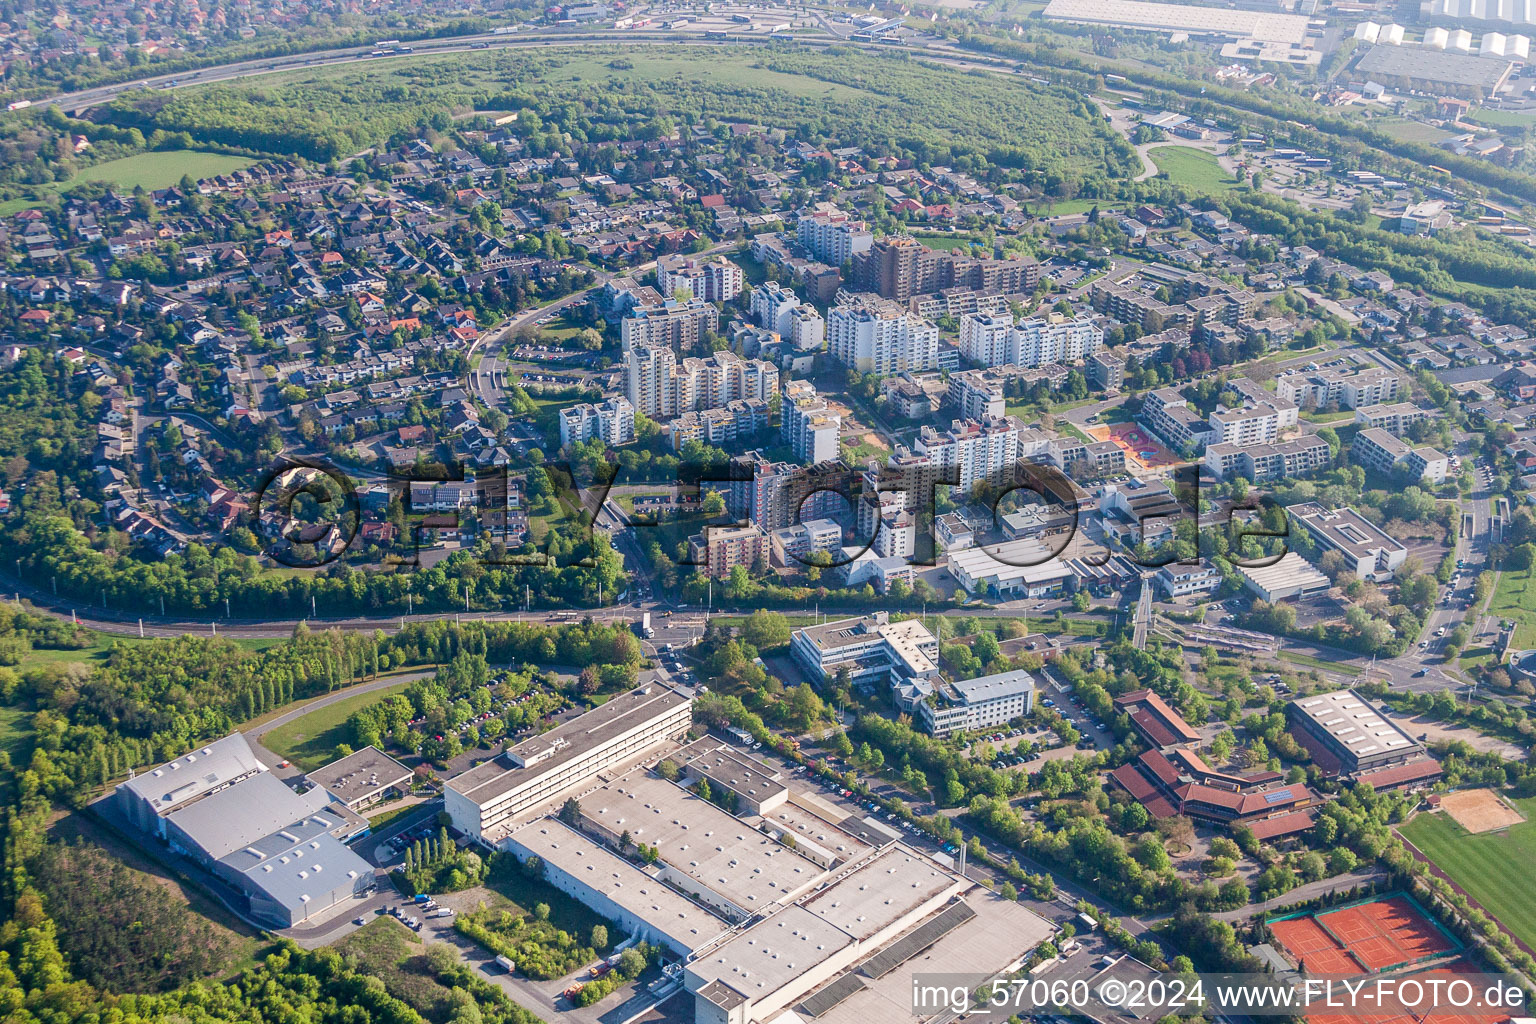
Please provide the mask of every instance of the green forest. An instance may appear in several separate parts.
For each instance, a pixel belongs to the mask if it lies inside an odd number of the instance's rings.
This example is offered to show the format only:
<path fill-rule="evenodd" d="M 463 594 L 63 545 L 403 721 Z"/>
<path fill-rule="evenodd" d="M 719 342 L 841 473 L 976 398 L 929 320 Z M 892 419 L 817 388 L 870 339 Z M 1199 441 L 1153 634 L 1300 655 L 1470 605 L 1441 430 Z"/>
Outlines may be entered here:
<path fill-rule="evenodd" d="M 593 48 L 551 54 L 508 50 L 394 61 L 387 67 L 335 68 L 251 84 L 128 96 L 111 105 L 102 117 L 122 128 L 188 133 L 194 141 L 326 159 L 341 158 L 426 126 L 446 127 L 451 114 L 473 110 L 519 110 L 518 128 L 536 153 L 560 149 L 564 133 L 579 141 L 600 143 L 638 137 L 677 125 L 745 121 L 783 129 L 802 139 L 826 139 L 935 164 L 995 165 L 1058 175 L 1120 174 L 1134 165 L 1130 147 L 1106 128 L 1081 94 L 988 73 L 971 74 L 935 67 L 898 54 L 870 55 L 851 50 L 762 52 L 745 50 L 712 51 L 708 63 L 661 48 Z"/>

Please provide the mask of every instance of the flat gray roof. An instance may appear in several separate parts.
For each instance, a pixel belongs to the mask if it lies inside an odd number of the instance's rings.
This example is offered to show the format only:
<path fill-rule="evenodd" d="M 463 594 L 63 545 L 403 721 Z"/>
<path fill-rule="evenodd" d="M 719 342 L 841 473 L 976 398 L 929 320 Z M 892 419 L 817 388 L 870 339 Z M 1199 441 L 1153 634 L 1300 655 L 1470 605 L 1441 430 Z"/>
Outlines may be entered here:
<path fill-rule="evenodd" d="M 331 800 L 324 790 L 315 789 L 301 796 L 266 771 L 227 788 L 165 816 L 212 859 L 218 860 L 326 807 Z"/>
<path fill-rule="evenodd" d="M 1342 749 L 1357 758 L 1368 758 L 1386 753 L 1407 753 L 1419 745 L 1352 689 L 1293 700 L 1290 706 L 1300 715 L 1310 719 L 1317 731 L 1327 736 Z"/>
<path fill-rule="evenodd" d="M 881 964 L 877 956 L 854 970 L 864 980 L 861 988 L 815 1018 L 815 1024 L 915 1024 L 922 1019 L 912 1014 L 912 978 L 914 973 L 956 973 L 977 976 L 996 973 L 1019 959 L 1054 933 L 1053 925 L 1016 902 L 1008 900 L 977 887 L 965 895 L 963 904 L 974 911 L 974 916 L 939 934 L 935 942 L 913 952 L 904 962 L 880 976 L 872 978 L 871 971 Z M 953 903 L 882 949 L 881 953 L 900 955 L 919 942 L 907 940 L 946 914 L 954 915 Z"/>
<path fill-rule="evenodd" d="M 122 783 L 117 788 L 144 800 L 156 814 L 162 815 L 240 777 L 264 770 L 243 734 L 235 733 L 205 745 L 183 756 Z"/>
<path fill-rule="evenodd" d="M 667 938 L 678 949 L 690 952 L 728 930 L 728 924 L 700 905 L 689 900 L 629 862 L 554 818 L 542 818 L 513 831 L 512 838 L 550 864 L 610 899 Z"/>
<path fill-rule="evenodd" d="M 309 815 L 222 857 L 221 863 L 243 874 L 251 884 L 276 902 L 297 912 L 295 918 L 305 917 L 305 907 L 339 888 L 351 888 L 359 877 L 373 878 L 374 868 L 330 833 L 342 823 L 335 805 L 327 805 Z M 327 898 L 320 906 L 330 905 Z"/>
<path fill-rule="evenodd" d="M 1501 82 L 1510 69 L 1510 61 L 1418 46 L 1375 45 L 1357 63 L 1357 70 L 1363 74 L 1395 77 L 1491 90 Z"/>
<path fill-rule="evenodd" d="M 348 803 L 409 780 L 413 773 L 402 764 L 373 746 L 369 745 L 310 773 L 306 776 L 309 781 L 327 790 L 343 802 Z"/>
<path fill-rule="evenodd" d="M 501 755 L 472 768 L 449 780 L 447 784 L 470 800 L 484 804 L 572 760 L 578 759 L 597 746 L 677 707 L 691 699 L 657 682 L 620 695 L 570 721 L 506 749 Z"/>
<path fill-rule="evenodd" d="M 1032 693 L 1037 688 L 1033 676 L 1027 670 L 1017 669 L 956 682 L 949 684 L 967 704 L 975 704 L 998 699 Z"/>
<path fill-rule="evenodd" d="M 761 801 L 788 790 L 783 782 L 777 780 L 777 773 L 761 762 L 737 751 L 728 745 L 715 740 L 700 740 L 678 752 L 689 770 L 740 793 Z"/>
<path fill-rule="evenodd" d="M 917 906 L 949 889 L 960 890 L 965 883 L 940 867 L 933 861 L 898 843 L 889 846 L 802 903 L 806 909 L 859 941 L 864 941 L 897 921 Z"/>
<path fill-rule="evenodd" d="M 664 863 L 750 912 L 760 912 L 789 899 L 824 874 L 823 869 L 727 812 L 642 768 L 579 796 L 583 815 L 617 836 L 628 830 L 635 842 L 656 846 Z"/>

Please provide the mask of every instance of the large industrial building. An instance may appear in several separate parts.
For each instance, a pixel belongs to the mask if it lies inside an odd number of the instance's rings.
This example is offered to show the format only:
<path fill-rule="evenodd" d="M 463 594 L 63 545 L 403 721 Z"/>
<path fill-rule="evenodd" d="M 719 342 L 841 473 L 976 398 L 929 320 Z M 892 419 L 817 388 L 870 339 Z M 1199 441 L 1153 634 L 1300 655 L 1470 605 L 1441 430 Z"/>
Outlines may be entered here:
<path fill-rule="evenodd" d="M 301 795 L 271 775 L 254 754 L 244 736 L 237 732 L 118 785 L 113 798 L 119 813 L 136 829 L 165 843 L 176 854 L 187 857 L 237 892 L 251 918 L 271 927 L 287 928 L 321 915 L 375 886 L 374 868 L 347 847 L 346 842 L 367 832 L 367 824 L 320 785 Z"/>
<path fill-rule="evenodd" d="M 681 964 L 675 977 L 700 1024 L 849 1024 L 908 1017 L 913 971 L 993 976 L 1015 968 L 1055 929 L 1015 901 L 1005 900 L 901 842 L 898 833 L 869 818 L 852 817 L 817 794 L 776 777 L 777 769 L 712 740 L 701 740 L 665 756 L 684 770 L 673 782 L 642 766 L 582 793 L 575 820 L 538 819 L 513 830 L 501 846 L 522 858 L 538 857 L 545 880 L 618 924 L 631 935 L 665 946 Z M 734 814 L 722 808 L 721 788 L 737 797 Z M 700 779 L 709 782 L 713 800 L 698 795 Z"/>
<path fill-rule="evenodd" d="M 513 817 L 531 811 L 619 762 L 635 759 L 647 750 L 688 730 L 692 724 L 691 699 L 661 684 L 649 684 L 613 698 L 601 706 L 555 728 L 505 749 L 501 754 L 447 781 L 444 788 L 445 806 L 456 829 L 493 847 L 511 830 Z"/>
<path fill-rule="evenodd" d="M 1133 0 L 1051 0 L 1044 13 L 1047 19 L 1168 33 L 1183 32 L 1191 35 L 1234 39 L 1248 39 L 1300 46 L 1307 38 L 1309 19 L 1303 15 Z"/>

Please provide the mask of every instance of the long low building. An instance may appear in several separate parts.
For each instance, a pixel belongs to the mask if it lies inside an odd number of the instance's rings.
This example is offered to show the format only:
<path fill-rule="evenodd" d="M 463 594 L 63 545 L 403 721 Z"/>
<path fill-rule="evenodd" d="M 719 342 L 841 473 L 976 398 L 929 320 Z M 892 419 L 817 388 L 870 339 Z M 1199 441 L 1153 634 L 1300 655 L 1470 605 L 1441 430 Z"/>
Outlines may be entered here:
<path fill-rule="evenodd" d="M 1176 32 L 1233 39 L 1246 39 L 1300 45 L 1306 40 L 1309 24 L 1307 16 L 1280 13 L 1133 0 L 1051 0 L 1044 13 L 1047 19 L 1136 29 L 1164 34 Z"/>
<path fill-rule="evenodd" d="M 1331 581 L 1300 555 L 1294 552 L 1287 552 L 1273 564 L 1258 566 L 1237 566 L 1237 571 L 1247 588 L 1265 601 L 1272 602 L 1308 596 L 1325 591 L 1331 586 Z"/>
<path fill-rule="evenodd" d="M 595 843 L 555 818 L 542 818 L 516 830 L 507 839 L 506 848 L 523 859 L 538 857 L 543 863 L 543 879 L 617 925 L 632 936 L 666 946 L 681 958 L 725 933 L 731 926 L 705 906 L 688 898 L 605 847 Z"/>
<path fill-rule="evenodd" d="M 530 812 L 613 765 L 640 757 L 644 752 L 687 731 L 692 725 L 691 699 L 661 684 L 649 684 L 612 698 L 604 704 L 545 733 L 506 748 L 501 754 L 447 781 L 444 788 L 445 807 L 457 829 L 488 846 L 494 846 L 509 833 L 517 817 Z"/>
<path fill-rule="evenodd" d="M 1074 579 L 1073 571 L 1043 543 L 1032 537 L 993 545 L 974 547 L 948 553 L 948 568 L 959 584 L 971 595 L 994 593 L 1000 597 L 1022 597 L 1037 598 L 1063 592 Z"/>

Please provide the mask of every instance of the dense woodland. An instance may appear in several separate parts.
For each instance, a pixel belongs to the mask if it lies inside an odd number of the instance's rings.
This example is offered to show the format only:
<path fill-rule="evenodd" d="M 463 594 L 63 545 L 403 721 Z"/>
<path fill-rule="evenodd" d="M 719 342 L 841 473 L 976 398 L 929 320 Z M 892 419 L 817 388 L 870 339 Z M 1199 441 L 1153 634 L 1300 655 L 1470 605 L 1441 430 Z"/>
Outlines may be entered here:
<path fill-rule="evenodd" d="M 1135 165 L 1128 145 L 1104 126 L 1081 95 L 988 74 L 962 74 L 893 55 L 868 55 L 853 51 L 711 53 L 711 60 L 741 63 L 741 81 L 705 75 L 645 78 L 619 73 L 605 79 L 564 76 L 561 69 L 608 59 L 620 73 L 635 60 L 659 56 L 643 47 L 569 52 L 556 55 L 501 51 L 417 60 L 384 70 L 362 69 L 279 85 L 230 86 L 124 98 L 108 108 L 104 118 L 123 128 L 187 133 L 200 142 L 256 148 L 320 159 L 335 159 L 445 120 L 445 110 L 519 109 L 518 129 L 537 155 L 561 150 L 563 133 L 578 141 L 602 144 L 653 134 L 676 124 L 744 121 L 782 128 L 805 140 L 834 139 L 841 145 L 859 145 L 872 155 L 888 154 L 980 172 L 993 165 L 1023 172 L 1044 184 L 1096 174 L 1119 177 Z M 753 84 L 758 68 L 828 82 L 826 95 Z"/>

